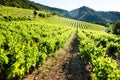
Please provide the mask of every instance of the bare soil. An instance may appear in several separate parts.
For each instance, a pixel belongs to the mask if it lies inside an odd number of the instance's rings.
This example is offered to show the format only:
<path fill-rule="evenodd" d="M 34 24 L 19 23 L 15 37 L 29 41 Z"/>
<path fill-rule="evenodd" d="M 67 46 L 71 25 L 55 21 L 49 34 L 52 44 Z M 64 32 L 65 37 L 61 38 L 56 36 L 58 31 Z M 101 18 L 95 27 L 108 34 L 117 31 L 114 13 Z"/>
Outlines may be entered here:
<path fill-rule="evenodd" d="M 59 50 L 57 53 L 57 58 L 53 57 L 48 58 L 40 67 L 41 67 L 41 71 L 39 68 L 39 72 L 36 70 L 35 70 L 30 74 L 26 76 L 23 80 L 92 80 L 91 75 L 91 67 L 90 65 L 85 63 L 85 61 L 81 58 L 79 57 L 81 56 L 79 52 L 79 41 L 77 39 L 77 31 L 76 31 L 69 40 L 70 41 L 66 41 L 69 43 L 66 43 L 65 50 Z"/>

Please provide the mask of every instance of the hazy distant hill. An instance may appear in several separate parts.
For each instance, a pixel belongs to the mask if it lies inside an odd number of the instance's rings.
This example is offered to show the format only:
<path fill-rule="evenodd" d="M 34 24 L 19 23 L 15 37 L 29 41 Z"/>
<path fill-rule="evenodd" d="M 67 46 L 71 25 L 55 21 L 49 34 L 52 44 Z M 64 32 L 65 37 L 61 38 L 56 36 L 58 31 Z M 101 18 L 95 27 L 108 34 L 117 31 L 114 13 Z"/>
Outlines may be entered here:
<path fill-rule="evenodd" d="M 107 22 L 114 22 L 120 19 L 120 12 L 115 12 L 111 11 L 107 12 L 101 11 L 96 11 L 92 9 L 85 6 L 81 7 L 77 9 L 75 9 L 69 12 L 69 16 L 66 17 L 70 17 L 74 19 L 85 21 L 90 22 L 99 23 L 103 24 Z"/>

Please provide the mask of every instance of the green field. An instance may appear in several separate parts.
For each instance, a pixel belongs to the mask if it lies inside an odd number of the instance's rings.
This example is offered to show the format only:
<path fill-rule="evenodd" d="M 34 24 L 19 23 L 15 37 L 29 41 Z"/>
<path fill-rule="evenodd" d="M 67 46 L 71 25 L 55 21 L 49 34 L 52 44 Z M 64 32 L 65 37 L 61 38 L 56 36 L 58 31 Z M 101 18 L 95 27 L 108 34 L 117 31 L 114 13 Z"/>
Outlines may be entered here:
<path fill-rule="evenodd" d="M 74 20 L 66 18 L 59 17 L 55 15 L 54 16 L 49 13 L 50 12 L 37 11 L 39 15 L 40 14 L 46 15 L 50 15 L 51 16 L 42 17 L 38 16 L 34 17 L 33 12 L 33 10 L 9 7 L 0 6 L 0 76 L 0 80 L 3 79 L 7 79 L 9 80 L 17 78 L 21 78 L 25 76 L 25 74 L 29 73 L 31 69 L 31 68 L 35 67 L 34 68 L 40 64 L 50 56 L 53 56 L 57 50 L 61 49 L 59 48 L 64 48 L 64 46 L 67 41 L 78 28 L 78 38 L 80 42 L 79 47 L 81 55 L 82 53 L 82 58 L 91 63 L 92 65 L 93 80 L 119 80 L 120 78 L 120 70 L 117 69 L 118 64 L 115 60 L 111 58 L 108 54 L 114 55 L 116 59 L 120 59 L 120 37 L 112 34 L 109 34 L 105 32 L 103 32 L 104 26 L 94 24 L 86 22 Z"/>

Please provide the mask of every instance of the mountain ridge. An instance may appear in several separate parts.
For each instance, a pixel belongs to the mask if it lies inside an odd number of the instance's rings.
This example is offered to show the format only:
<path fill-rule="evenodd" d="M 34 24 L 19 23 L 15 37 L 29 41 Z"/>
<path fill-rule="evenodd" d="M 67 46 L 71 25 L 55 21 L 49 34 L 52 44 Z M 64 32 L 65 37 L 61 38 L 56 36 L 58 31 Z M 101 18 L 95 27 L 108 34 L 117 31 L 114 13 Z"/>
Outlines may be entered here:
<path fill-rule="evenodd" d="M 25 0 L 0 0 L 0 4 L 5 6 L 9 6 L 21 8 L 32 9 L 45 11 L 52 12 L 56 12 L 60 14 L 60 16 L 70 18 L 77 20 L 89 22 L 95 23 L 103 25 L 106 25 L 107 22 L 113 23 L 120 19 L 120 12 L 114 11 L 97 11 L 88 7 L 84 6 L 76 9 L 74 9 L 70 11 L 69 11 L 62 9 L 52 7 L 46 6 L 42 4 L 38 3 L 33 2 L 35 1 Z"/>
<path fill-rule="evenodd" d="M 120 19 L 120 12 L 115 11 L 117 12 L 113 11 L 95 11 L 95 10 L 85 6 L 78 8 L 71 11 L 69 11 L 69 14 L 70 18 L 79 20 L 84 21 L 96 23 L 104 25 L 108 22 L 113 22 L 111 23 L 115 22 Z"/>

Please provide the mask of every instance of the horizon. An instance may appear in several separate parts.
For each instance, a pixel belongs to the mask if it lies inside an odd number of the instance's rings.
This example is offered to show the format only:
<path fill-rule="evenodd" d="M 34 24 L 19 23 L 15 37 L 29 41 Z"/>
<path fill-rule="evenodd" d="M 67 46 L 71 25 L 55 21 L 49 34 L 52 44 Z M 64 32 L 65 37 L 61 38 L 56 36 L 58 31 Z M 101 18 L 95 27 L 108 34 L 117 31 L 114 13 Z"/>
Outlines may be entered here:
<path fill-rule="evenodd" d="M 102 0 L 93 1 L 87 0 L 82 1 L 84 0 L 74 0 L 76 1 L 68 0 L 63 1 L 65 0 L 58 1 L 60 0 L 30 0 L 36 2 L 37 3 L 41 3 L 39 4 L 45 5 L 51 7 L 62 9 L 70 11 L 81 7 L 84 6 L 91 8 L 97 11 L 116 11 L 120 12 L 120 7 L 119 6 L 120 0 L 113 0 L 115 1 L 108 0 L 104 0 L 106 1 Z"/>

